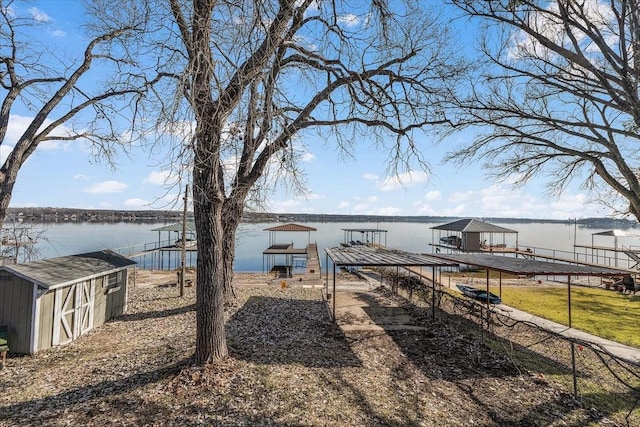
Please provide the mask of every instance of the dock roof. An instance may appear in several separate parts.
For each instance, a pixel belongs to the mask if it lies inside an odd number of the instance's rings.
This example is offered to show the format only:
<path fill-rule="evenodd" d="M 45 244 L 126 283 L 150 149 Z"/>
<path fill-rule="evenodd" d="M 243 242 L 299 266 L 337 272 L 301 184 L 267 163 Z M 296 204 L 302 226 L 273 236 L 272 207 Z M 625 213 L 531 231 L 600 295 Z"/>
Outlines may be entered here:
<path fill-rule="evenodd" d="M 499 226 L 475 219 L 463 219 L 437 226 L 431 227 L 431 229 L 438 230 L 442 230 L 460 232 L 498 233 L 518 233 L 517 231 Z"/>
<path fill-rule="evenodd" d="M 291 223 L 289 224 L 285 224 L 264 229 L 263 231 L 272 231 L 293 232 L 304 232 L 317 231 L 317 229 L 313 227 L 306 226 L 298 224 Z"/>

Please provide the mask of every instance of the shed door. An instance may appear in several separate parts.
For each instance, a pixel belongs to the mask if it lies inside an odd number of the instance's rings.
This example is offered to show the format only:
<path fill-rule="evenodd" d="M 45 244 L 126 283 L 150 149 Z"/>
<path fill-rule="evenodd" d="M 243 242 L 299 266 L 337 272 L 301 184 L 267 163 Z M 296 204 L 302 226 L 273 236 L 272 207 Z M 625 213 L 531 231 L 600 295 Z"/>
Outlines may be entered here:
<path fill-rule="evenodd" d="M 89 330 L 93 328 L 94 296 L 94 287 L 92 281 L 86 281 L 55 290 L 54 307 L 54 316 L 52 345 L 60 345 L 65 344 L 77 338 Z"/>

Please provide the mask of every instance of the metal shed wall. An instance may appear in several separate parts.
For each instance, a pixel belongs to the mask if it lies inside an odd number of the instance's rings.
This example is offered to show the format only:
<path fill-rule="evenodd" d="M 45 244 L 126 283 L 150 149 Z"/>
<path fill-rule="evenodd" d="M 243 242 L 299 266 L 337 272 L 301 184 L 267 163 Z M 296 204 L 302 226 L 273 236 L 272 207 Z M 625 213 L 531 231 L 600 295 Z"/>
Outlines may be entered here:
<path fill-rule="evenodd" d="M 54 320 L 53 314 L 54 310 L 54 291 L 50 291 L 39 297 L 38 311 L 39 321 L 39 326 L 35 351 L 45 350 L 52 347 L 53 322 Z"/>
<path fill-rule="evenodd" d="M 8 326 L 8 341 L 11 352 L 24 353 L 30 353 L 30 346 L 32 331 L 32 320 L 34 292 L 34 285 L 30 282 L 14 275 L 4 272 L 0 272 L 0 325 L 4 325 Z"/>

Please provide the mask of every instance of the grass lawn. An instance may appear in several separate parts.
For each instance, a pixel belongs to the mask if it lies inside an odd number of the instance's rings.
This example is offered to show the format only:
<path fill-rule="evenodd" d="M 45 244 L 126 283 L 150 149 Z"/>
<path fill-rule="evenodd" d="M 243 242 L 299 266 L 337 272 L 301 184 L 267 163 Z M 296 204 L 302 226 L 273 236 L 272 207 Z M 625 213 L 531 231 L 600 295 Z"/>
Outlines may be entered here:
<path fill-rule="evenodd" d="M 572 310 L 572 327 L 605 338 L 636 347 L 640 347 L 640 294 L 634 295 L 626 295 L 610 290 L 572 286 L 571 290 Z M 568 326 L 567 288 L 559 286 L 555 287 L 508 287 L 502 286 L 502 297 L 503 303 L 518 309 L 553 321 Z M 498 294 L 498 287 L 491 287 L 491 292 Z"/>

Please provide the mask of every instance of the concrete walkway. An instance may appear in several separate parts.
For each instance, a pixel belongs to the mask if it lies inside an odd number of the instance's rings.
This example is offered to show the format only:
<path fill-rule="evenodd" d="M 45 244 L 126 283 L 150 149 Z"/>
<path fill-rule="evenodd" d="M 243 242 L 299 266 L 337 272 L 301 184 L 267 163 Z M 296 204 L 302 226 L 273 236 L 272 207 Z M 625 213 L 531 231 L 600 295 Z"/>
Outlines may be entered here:
<path fill-rule="evenodd" d="M 428 330 L 428 328 L 412 325 L 412 316 L 406 309 L 400 306 L 395 302 L 367 290 L 355 291 L 347 291 L 340 287 L 340 291 L 336 293 L 336 323 L 348 337 L 350 332 L 369 331 L 408 330 Z"/>
<path fill-rule="evenodd" d="M 374 273 L 368 274 L 364 271 L 359 275 L 368 281 L 368 285 L 352 286 L 336 285 L 336 315 L 337 323 L 345 333 L 349 331 L 403 329 L 422 329 L 408 324 L 410 317 L 405 310 L 389 300 L 384 301 L 391 306 L 384 307 L 379 304 L 372 304 L 376 297 L 370 290 L 380 285 L 379 276 Z M 495 311 L 517 321 L 527 322 L 554 333 L 598 346 L 615 357 L 640 366 L 640 349 L 596 336 L 531 314 L 503 304 L 494 306 Z M 421 274 L 426 280 L 431 280 L 431 274 L 424 272 Z M 459 292 L 456 287 L 452 285 L 449 289 Z"/>

